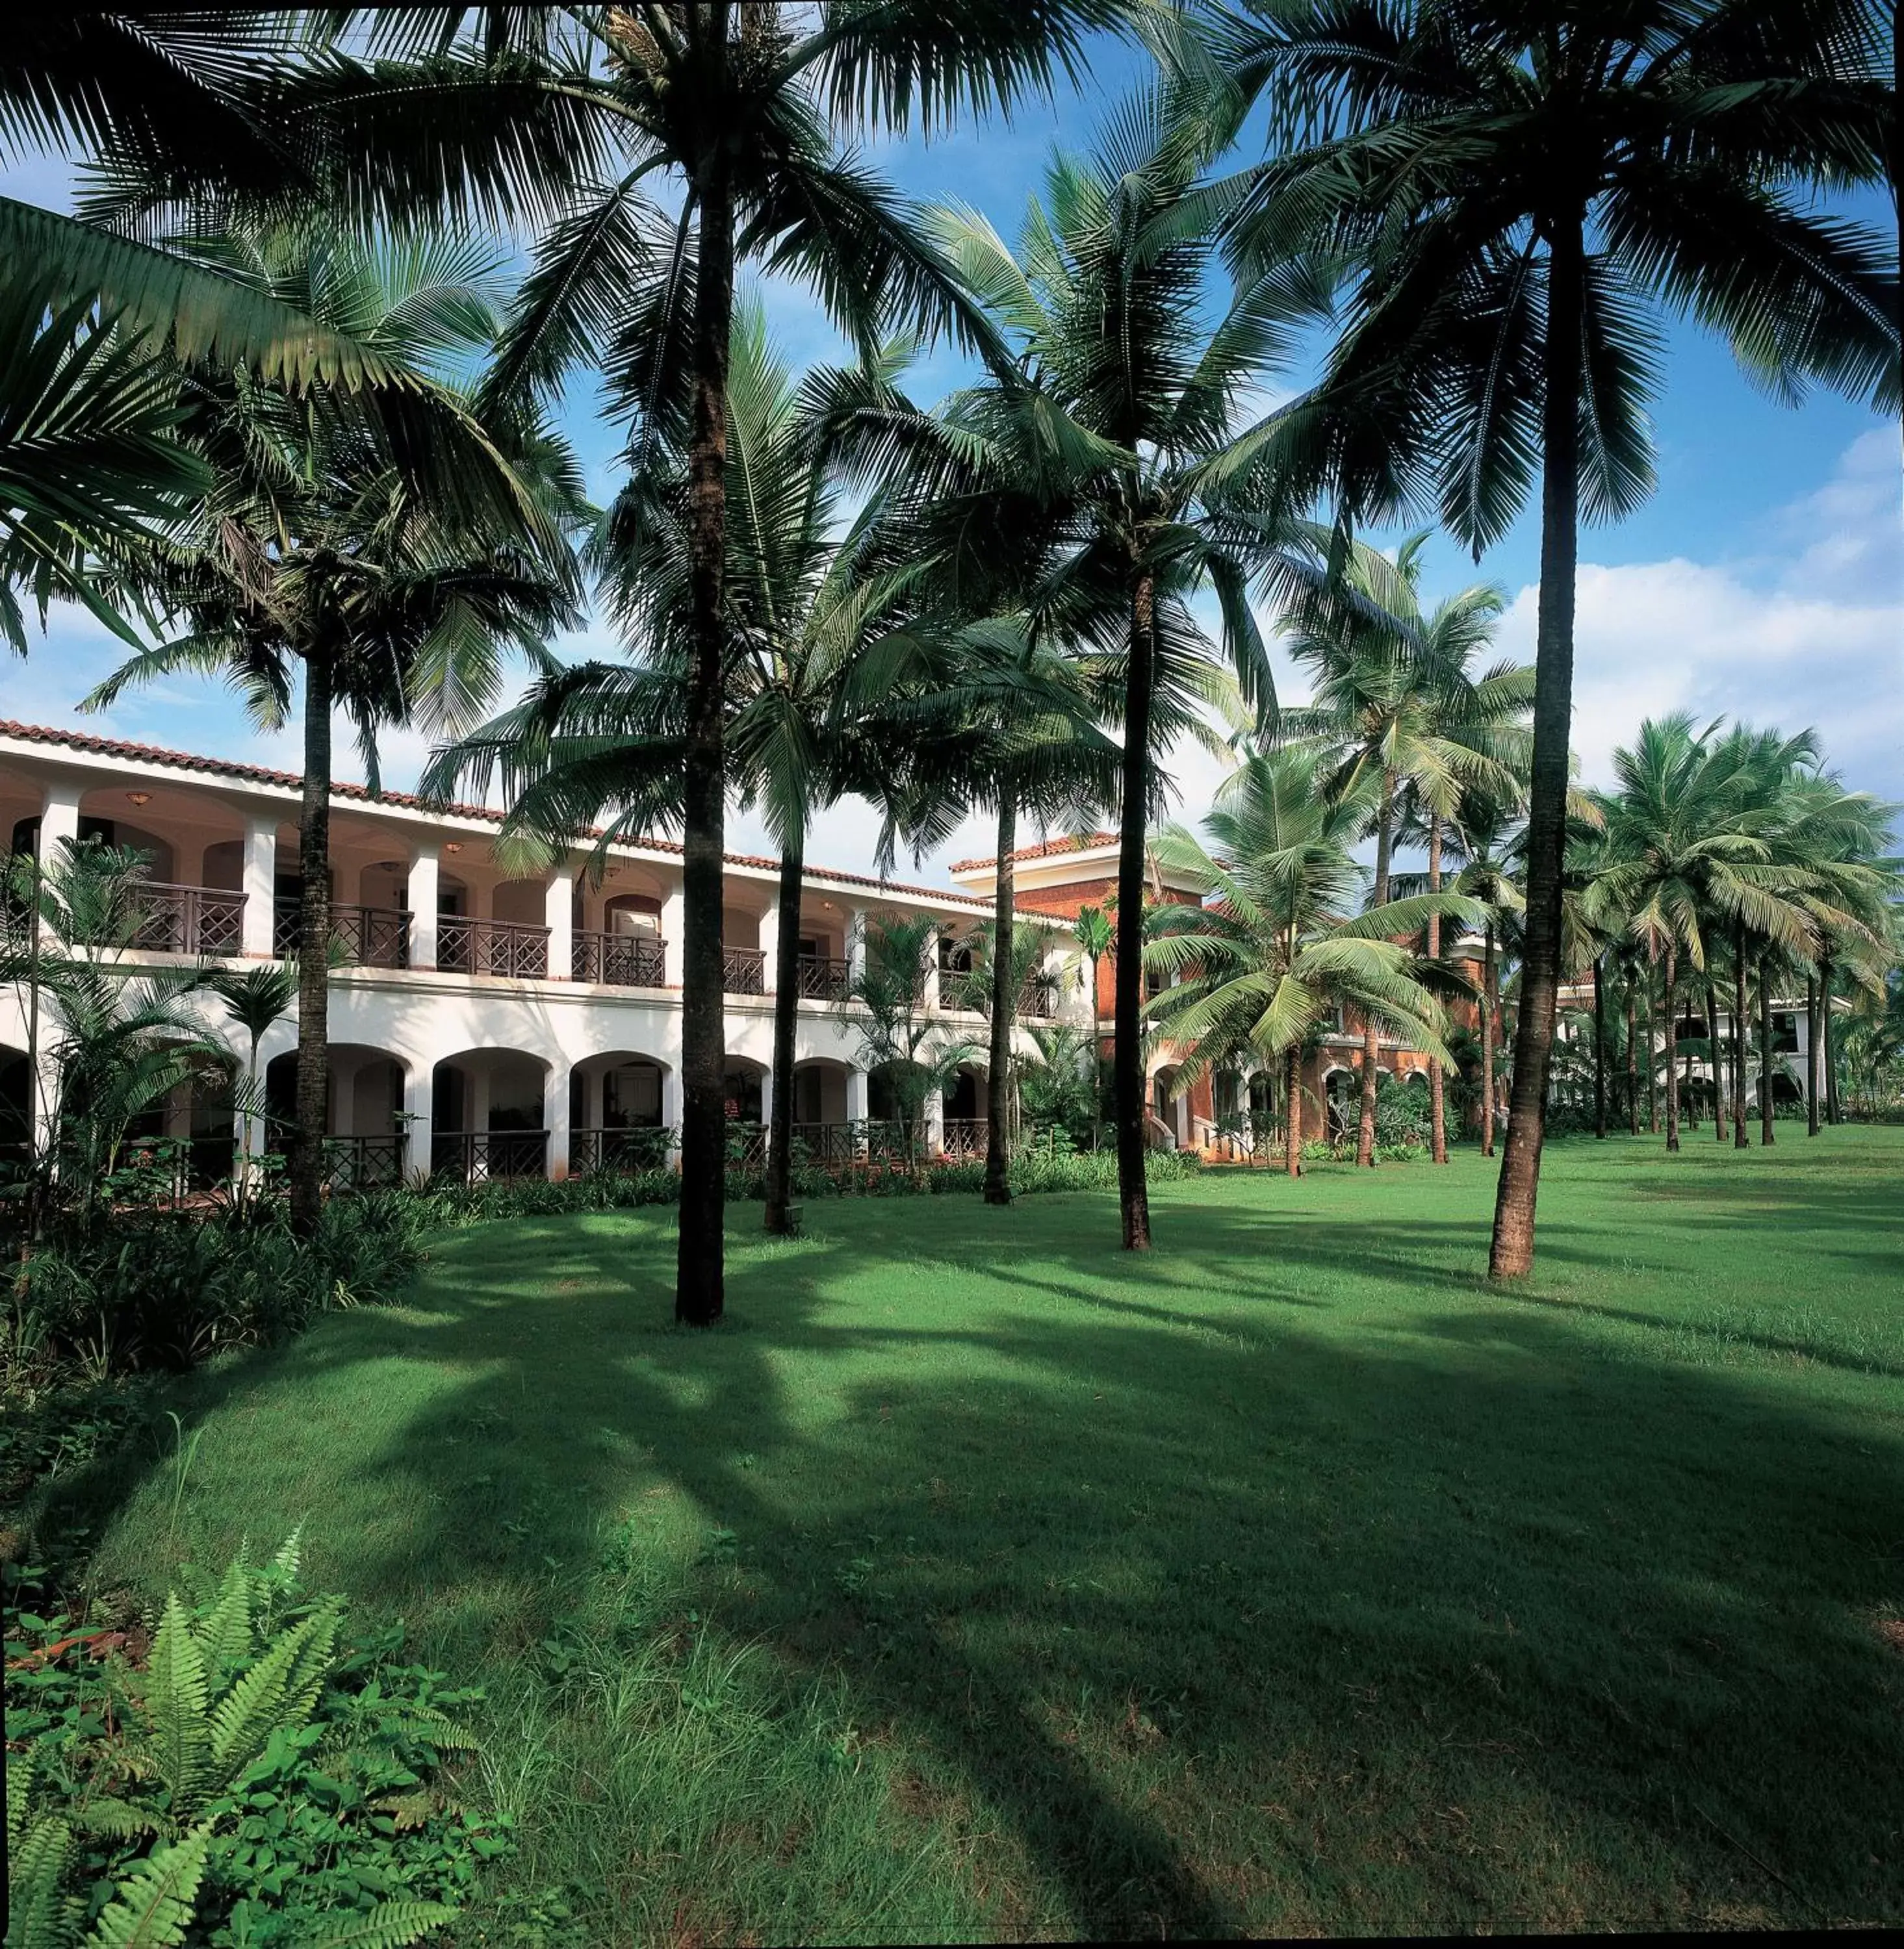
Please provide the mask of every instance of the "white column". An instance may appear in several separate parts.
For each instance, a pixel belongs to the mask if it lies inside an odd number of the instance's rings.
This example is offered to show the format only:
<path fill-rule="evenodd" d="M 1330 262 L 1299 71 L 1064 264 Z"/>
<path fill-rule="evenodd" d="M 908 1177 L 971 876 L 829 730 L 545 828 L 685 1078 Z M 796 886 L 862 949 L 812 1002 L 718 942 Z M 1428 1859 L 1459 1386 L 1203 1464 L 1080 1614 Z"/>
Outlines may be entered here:
<path fill-rule="evenodd" d="M 770 994 L 776 992 L 779 936 L 782 917 L 778 902 L 767 909 L 759 923 L 758 945 L 763 954 L 763 982 L 764 992 Z M 791 917 L 787 924 L 798 928 L 798 914 Z"/>
<path fill-rule="evenodd" d="M 850 979 L 856 986 L 863 977 L 866 963 L 866 917 L 863 909 L 854 908 L 848 912 L 845 927 L 845 943 Z"/>
<path fill-rule="evenodd" d="M 928 943 L 922 1006 L 928 1012 L 936 1012 L 940 1007 L 940 935 L 935 929 Z"/>
<path fill-rule="evenodd" d="M 47 785 L 42 795 L 40 826 L 36 849 L 42 875 L 54 871 L 61 859 L 61 841 L 77 842 L 81 785 L 76 782 L 58 779 Z M 42 934 L 50 936 L 50 931 L 42 927 Z"/>
<path fill-rule="evenodd" d="M 770 1123 L 773 1114 L 773 1077 L 771 1068 L 762 1072 L 761 1079 L 761 1121 L 764 1127 Z"/>
<path fill-rule="evenodd" d="M 865 1121 L 868 1115 L 869 1078 L 866 1071 L 857 1068 L 848 1069 L 846 1077 L 846 1117 L 849 1122 L 856 1123 Z"/>
<path fill-rule="evenodd" d="M 545 889 L 545 923 L 549 931 L 547 972 L 549 979 L 565 980 L 571 978 L 574 965 L 574 914 L 575 875 L 572 867 L 565 865 L 552 875 Z"/>
<path fill-rule="evenodd" d="M 680 1152 L 679 1139 L 683 1111 L 683 1094 L 678 1059 L 663 1072 L 661 1080 L 661 1114 L 663 1124 L 670 1133 L 670 1161 L 678 1165 Z"/>
<path fill-rule="evenodd" d="M 943 1093 L 937 1089 L 929 1093 L 925 1107 L 926 1154 L 929 1156 L 940 1155 L 944 1150 L 944 1106 Z"/>
<path fill-rule="evenodd" d="M 683 887 L 677 884 L 664 895 L 661 906 L 661 927 L 664 949 L 664 985 L 677 989 L 683 985 L 683 957 L 685 927 L 685 897 Z"/>
<path fill-rule="evenodd" d="M 544 1124 L 547 1130 L 546 1175 L 550 1182 L 562 1182 L 568 1177 L 570 1168 L 571 1111 L 569 1069 L 559 1063 L 552 1063 L 547 1073 L 544 1090 Z"/>
<path fill-rule="evenodd" d="M 275 915 L 277 821 L 275 816 L 259 816 L 247 819 L 241 866 L 244 905 L 242 915 L 242 952 L 247 958 L 269 959 L 274 956 L 275 928 Z"/>
<path fill-rule="evenodd" d="M 434 1098 L 434 1066 L 419 1062 L 406 1068 L 403 1094 L 406 1139 L 406 1175 L 413 1180 L 428 1179 L 431 1169 Z"/>
<path fill-rule="evenodd" d="M 433 968 L 437 965 L 437 931 L 440 886 L 440 855 L 435 845 L 419 846 L 411 857 L 404 897 L 410 917 L 409 928 L 409 965 L 413 968 Z"/>

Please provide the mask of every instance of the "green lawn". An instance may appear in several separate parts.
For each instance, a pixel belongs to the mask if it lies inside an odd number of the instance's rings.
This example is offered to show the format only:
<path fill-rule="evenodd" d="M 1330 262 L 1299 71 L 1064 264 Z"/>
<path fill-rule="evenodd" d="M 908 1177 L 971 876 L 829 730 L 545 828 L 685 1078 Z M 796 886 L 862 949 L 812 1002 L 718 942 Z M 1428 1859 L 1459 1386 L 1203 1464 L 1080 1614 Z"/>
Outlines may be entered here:
<path fill-rule="evenodd" d="M 667 1323 L 672 1229 L 664 1212 L 484 1225 L 443 1241 L 410 1308 L 334 1316 L 298 1344 L 199 1379 L 202 1436 L 185 1472 L 161 1457 L 106 1536 L 99 1579 L 155 1587 L 176 1557 L 205 1562 L 304 1524 L 311 1582 L 406 1618 L 428 1655 L 489 1688 L 486 1792 L 518 1817 L 523 1849 L 496 1881 L 502 1921 L 465 1925 L 458 1941 L 499 1940 L 564 1884 L 578 1941 L 774 1940 L 1903 1922 L 1904 1130 L 1804 1133 L 1787 1124 L 1774 1152 L 1577 1140 L 1549 1150 L 1536 1284 L 1504 1297 L 1482 1282 L 1492 1172 L 1480 1159 L 1285 1180 L 1237 1173 L 1159 1189 L 1153 1258 L 1120 1255 L 1108 1196 L 810 1203 L 806 1239 L 770 1247 L 734 1212 L 727 1326 L 697 1337 Z"/>

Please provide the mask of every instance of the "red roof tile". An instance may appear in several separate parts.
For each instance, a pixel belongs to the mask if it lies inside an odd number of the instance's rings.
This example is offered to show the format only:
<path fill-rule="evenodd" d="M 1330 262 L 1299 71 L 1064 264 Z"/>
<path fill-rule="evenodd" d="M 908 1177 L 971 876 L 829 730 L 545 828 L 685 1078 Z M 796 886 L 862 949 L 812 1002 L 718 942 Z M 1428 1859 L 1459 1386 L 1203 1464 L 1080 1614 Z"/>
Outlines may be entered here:
<path fill-rule="evenodd" d="M 0 720 L 0 736 L 136 762 L 201 771 L 244 782 L 300 789 L 300 774 L 63 729 Z M 334 782 L 331 796 L 364 804 L 386 805 L 501 825 L 504 815 L 493 808 L 461 804 L 437 804 L 415 794 L 390 791 L 373 795 L 363 785 Z M 837 883 L 868 887 L 885 893 L 983 908 L 989 903 L 959 891 L 898 883 L 813 864 L 807 872 Z M 774 857 L 724 853 L 726 863 L 771 872 L 778 871 L 779 862 Z M 630 844 L 679 856 L 685 850 L 680 842 L 645 835 Z M 600 828 L 591 828 L 577 837 L 599 838 Z"/>
<path fill-rule="evenodd" d="M 1026 862 L 1053 856 L 1115 845 L 1121 836 L 1115 832 L 1099 831 L 1087 835 L 1063 835 L 1031 847 L 1018 849 L 1010 856 L 1014 862 Z M 995 866 L 995 856 L 990 855 L 953 863 L 948 870 L 956 873 Z"/>

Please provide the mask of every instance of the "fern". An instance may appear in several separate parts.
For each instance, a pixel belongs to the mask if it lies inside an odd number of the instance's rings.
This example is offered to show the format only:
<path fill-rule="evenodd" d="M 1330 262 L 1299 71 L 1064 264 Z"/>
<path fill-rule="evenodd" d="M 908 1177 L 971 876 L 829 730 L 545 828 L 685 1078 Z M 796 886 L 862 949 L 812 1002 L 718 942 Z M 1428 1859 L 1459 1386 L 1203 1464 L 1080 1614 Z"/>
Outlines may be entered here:
<path fill-rule="evenodd" d="M 76 1935 L 82 1906 L 78 1898 L 65 1892 L 62 1885 L 73 1848 L 70 1829 L 63 1820 L 48 1819 L 34 1823 L 17 1845 L 10 1832 L 8 1894 L 11 1919 L 6 1940 L 7 1949 L 67 1949 Z M 15 1786 L 9 1795 L 8 1817 L 10 1829 L 15 1824 L 14 1806 L 24 1804 L 24 1790 Z"/>
<path fill-rule="evenodd" d="M 451 1921 L 458 1911 L 443 1904 L 413 1901 L 395 1901 L 382 1904 L 370 1912 L 352 1916 L 334 1930 L 315 1940 L 310 1949 L 403 1949 L 431 1930 Z"/>
<path fill-rule="evenodd" d="M 203 1656 L 181 1598 L 176 1591 L 170 1596 L 151 1653 L 147 1705 L 152 1723 L 152 1745 L 161 1776 L 171 1789 L 173 1812 L 180 1812 L 195 1801 L 210 1758 L 210 1745 L 207 1724 L 207 1691 Z"/>
<path fill-rule="evenodd" d="M 269 1645 L 259 1660 L 230 1689 L 213 1710 L 210 1719 L 210 1752 L 225 1782 L 263 1748 L 274 1727 L 285 1721 L 284 1705 L 288 1674 L 312 1633 L 314 1617 L 287 1629 Z"/>
<path fill-rule="evenodd" d="M 312 1632 L 293 1662 L 286 1679 L 286 1721 L 300 1723 L 310 1715 L 334 1659 L 336 1634 L 344 1608 L 341 1599 L 328 1599 L 312 1616 Z"/>
<path fill-rule="evenodd" d="M 215 1602 L 194 1632 L 213 1682 L 221 1682 L 227 1673 L 251 1651 L 254 1633 L 252 1602 L 254 1577 L 241 1549 L 225 1574 Z"/>
<path fill-rule="evenodd" d="M 138 1864 L 121 1883 L 86 1941 L 86 1949 L 167 1949 L 183 1941 L 194 1913 L 211 1832 L 212 1822 L 201 1823 L 179 1842 L 158 1849 Z"/>

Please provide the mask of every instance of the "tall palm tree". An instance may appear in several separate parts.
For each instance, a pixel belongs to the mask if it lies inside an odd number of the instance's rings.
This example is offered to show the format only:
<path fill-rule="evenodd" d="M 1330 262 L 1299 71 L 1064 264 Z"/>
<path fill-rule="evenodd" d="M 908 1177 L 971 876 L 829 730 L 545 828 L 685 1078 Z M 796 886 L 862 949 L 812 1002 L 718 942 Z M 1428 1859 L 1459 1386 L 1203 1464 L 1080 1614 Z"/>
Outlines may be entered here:
<path fill-rule="evenodd" d="M 743 807 L 759 807 L 779 850 L 779 908 L 765 1229 L 789 1229 L 801 902 L 807 835 L 814 813 L 850 791 L 876 800 L 886 813 L 882 850 L 912 832 L 920 791 L 895 714 L 898 698 L 916 698 L 930 656 L 919 629 L 921 564 L 888 559 L 880 548 L 876 505 L 846 525 L 826 432 L 839 376 L 817 371 L 798 384 L 769 340 L 763 308 L 745 300 L 736 309 L 728 370 L 726 614 L 728 633 L 722 736 L 728 783 Z M 680 825 L 687 805 L 693 474 L 686 441 L 657 436 L 630 458 L 632 473 L 587 551 L 605 601 L 631 650 L 626 663 L 552 664 L 517 706 L 438 753 L 425 776 L 428 789 L 445 796 L 499 765 L 512 832 L 555 844 L 602 821 L 609 837 Z"/>
<path fill-rule="evenodd" d="M 1517 789 L 1505 794 L 1479 788 L 1464 793 L 1451 829 L 1447 850 L 1457 869 L 1451 884 L 1452 890 L 1477 901 L 1481 906 L 1483 953 L 1479 1030 L 1482 1061 L 1480 1106 L 1482 1154 L 1491 1158 L 1495 1154 L 1496 1033 L 1501 1009 L 1499 951 L 1504 937 L 1517 937 L 1524 905 L 1521 882 L 1520 797 Z"/>
<path fill-rule="evenodd" d="M 835 128 L 944 127 L 962 112 L 1007 106 L 1075 64 L 1084 32 L 1122 19 L 1122 0 L 838 0 L 810 9 L 764 0 L 677 0 L 633 9 L 522 10 L 462 30 L 461 14 L 407 13 L 360 59 L 333 54 L 299 101 L 343 159 L 340 191 L 375 211 L 474 213 L 534 221 L 540 233 L 521 303 L 490 380 L 499 395 L 553 387 L 578 365 L 608 371 L 612 409 L 633 418 L 638 437 L 680 439 L 692 474 L 685 779 L 682 1180 L 677 1278 L 677 1316 L 709 1325 L 723 1308 L 724 1043 L 720 917 L 723 838 L 728 369 L 736 264 L 747 260 L 805 281 L 860 344 L 885 325 L 956 325 L 979 350 L 996 354 L 995 334 L 883 183 L 835 138 Z"/>
<path fill-rule="evenodd" d="M 1204 822 L 1208 846 L 1181 825 L 1170 825 L 1154 844 L 1159 865 L 1188 878 L 1203 892 L 1200 905 L 1165 904 L 1155 911 L 1145 954 L 1146 965 L 1182 977 L 1153 1000 L 1150 1013 L 1174 1041 L 1189 1047 L 1183 1071 L 1191 1078 L 1248 1054 L 1283 1070 L 1286 1107 L 1285 1162 L 1290 1177 L 1300 1171 L 1300 1061 L 1305 1036 L 1344 1006 L 1389 1027 L 1447 1066 L 1442 1006 L 1417 978 L 1416 959 L 1396 938 L 1418 933 L 1431 915 L 1479 922 L 1482 906 L 1465 895 L 1445 891 L 1367 906 L 1358 913 L 1364 876 L 1350 850 L 1377 809 L 1380 780 L 1365 772 L 1343 790 L 1331 788 L 1327 751 L 1308 742 L 1247 751 Z"/>
<path fill-rule="evenodd" d="M 1205 71 L 1212 84 L 1268 95 L 1271 156 L 1221 186 L 1239 265 L 1280 260 L 1296 230 L 1362 263 L 1362 274 L 1321 381 L 1266 430 L 1262 443 L 1283 480 L 1326 486 L 1346 520 L 1368 522 L 1423 503 L 1476 550 L 1500 539 L 1539 482 L 1542 538 L 1526 925 L 1508 1144 L 1498 1189 L 1490 1273 L 1504 1279 L 1531 1269 L 1547 1070 L 1558 981 L 1579 521 L 1622 516 L 1650 491 L 1654 474 L 1644 406 L 1662 379 L 1662 345 L 1648 308 L 1660 302 L 1725 334 L 1751 375 L 1788 399 L 1814 378 L 1894 409 L 1899 395 L 1895 265 L 1877 231 L 1814 211 L 1813 197 L 1881 177 L 1887 132 L 1888 10 L 1877 0 L 1634 0 L 1613 10 L 1556 8 L 1546 0 L 1402 0 L 1377 8 L 1344 0 L 1249 0 L 1247 13 L 1223 17 Z"/>
<path fill-rule="evenodd" d="M 1339 790 L 1366 776 L 1377 782 L 1371 819 L 1376 849 L 1371 904 L 1387 903 L 1398 823 L 1412 810 L 1422 828 L 1428 856 L 1427 891 L 1440 890 L 1443 842 L 1465 791 L 1512 791 L 1526 756 L 1523 725 L 1533 697 L 1533 670 L 1504 663 L 1477 676 L 1470 666 L 1487 645 L 1506 598 L 1496 585 L 1471 586 L 1424 612 L 1420 598 L 1420 561 L 1429 537 L 1420 533 L 1404 541 L 1392 561 L 1365 544 L 1354 547 L 1346 571 L 1364 605 L 1340 613 L 1330 628 L 1299 628 L 1290 633 L 1291 653 L 1314 674 L 1309 708 L 1284 716 L 1287 732 L 1339 740 L 1340 754 L 1332 782 Z M 1374 1167 L 1379 1036 L 1374 1024 L 1364 1024 L 1357 1164 Z M 1442 1075 L 1438 1067 L 1431 1071 L 1431 1155 L 1436 1163 L 1447 1161 Z M 1439 956 L 1439 916 L 1430 915 L 1426 948 L 1430 959 Z"/>
<path fill-rule="evenodd" d="M 1326 310 L 1332 278 L 1308 260 L 1277 263 L 1208 303 L 1218 241 L 1214 221 L 1190 221 L 1212 135 L 1199 109 L 1175 91 L 1137 96 L 1112 117 L 1090 154 L 1056 156 L 1013 250 L 976 215 L 945 213 L 936 235 L 993 319 L 1013 357 L 985 387 L 950 405 L 939 433 L 901 417 L 885 429 L 890 446 L 938 468 L 941 518 L 970 537 L 994 533 L 1021 555 L 1028 533 L 1045 552 L 1034 620 L 1089 648 L 1106 689 L 1105 710 L 1122 732 L 1113 1054 L 1122 1235 L 1126 1249 L 1150 1249 L 1142 1058 L 1143 920 L 1148 823 L 1162 789 L 1159 755 L 1220 695 L 1219 671 L 1233 670 L 1252 710 L 1274 704 L 1268 663 L 1249 595 L 1309 599 L 1321 580 L 1313 535 L 1265 515 L 1246 434 L 1248 390 L 1288 353 L 1299 322 Z M 1199 589 L 1215 593 L 1221 642 L 1209 639 L 1187 606 Z"/>
<path fill-rule="evenodd" d="M 184 670 L 222 675 L 239 689 L 255 721 L 273 729 L 288 720 L 300 676 L 303 762 L 300 807 L 297 1130 L 290 1170 L 294 1220 L 308 1230 L 319 1217 L 328 1092 L 329 819 L 334 712 L 352 717 L 372 790 L 378 788 L 378 729 L 412 717 L 453 723 L 493 690 L 504 648 L 530 648 L 577 617 L 574 564 L 560 527 L 580 509 L 580 491 L 558 440 L 516 424 L 497 426 L 495 437 L 518 449 L 517 500 L 509 527 L 469 527 L 400 470 L 350 397 L 313 389 L 299 398 L 236 375 L 188 380 L 190 440 L 211 469 L 213 486 L 161 559 L 129 569 L 129 583 L 185 625 L 185 633 L 133 657 L 86 701 L 103 708 L 126 687 Z M 222 248 L 268 288 L 291 294 L 316 314 L 343 316 L 394 365 L 444 365 L 479 350 L 493 330 L 484 255 L 470 245 L 436 241 L 374 249 L 309 232 L 227 239 Z"/>

